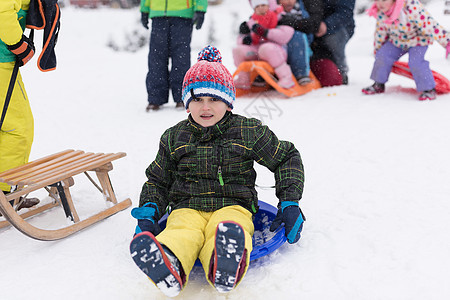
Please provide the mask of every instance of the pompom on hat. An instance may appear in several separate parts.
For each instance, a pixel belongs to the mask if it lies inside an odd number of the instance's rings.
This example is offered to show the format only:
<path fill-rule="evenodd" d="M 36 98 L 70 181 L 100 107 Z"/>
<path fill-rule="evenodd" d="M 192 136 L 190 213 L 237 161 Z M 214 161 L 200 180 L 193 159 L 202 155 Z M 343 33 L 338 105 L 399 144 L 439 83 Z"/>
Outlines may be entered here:
<path fill-rule="evenodd" d="M 212 46 L 208 45 L 199 52 L 197 62 L 186 72 L 183 83 L 182 90 L 182 99 L 187 110 L 191 99 L 199 97 L 212 97 L 220 100 L 227 104 L 232 109 L 236 95 L 236 91 L 231 73 L 227 69 L 222 63 L 222 57 L 218 49 Z"/>

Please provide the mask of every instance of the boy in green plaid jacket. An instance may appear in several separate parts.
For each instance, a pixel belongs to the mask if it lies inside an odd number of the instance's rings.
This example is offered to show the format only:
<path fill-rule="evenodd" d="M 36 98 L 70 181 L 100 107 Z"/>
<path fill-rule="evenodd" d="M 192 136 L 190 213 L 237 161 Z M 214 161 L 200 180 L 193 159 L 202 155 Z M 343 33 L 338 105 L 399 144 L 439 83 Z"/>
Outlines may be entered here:
<path fill-rule="evenodd" d="M 161 137 L 159 150 L 156 158 L 146 171 L 148 179 L 142 188 L 139 207 L 132 210 L 132 214 L 138 221 L 135 237 L 130 246 L 132 257 L 141 270 L 168 296 L 177 296 L 186 283 L 197 257 L 202 264 L 208 282 L 220 292 L 229 292 L 242 280 L 248 268 L 252 246 L 252 237 L 254 230 L 252 219 L 258 208 L 258 200 L 255 188 L 256 173 L 253 167 L 255 161 L 271 170 L 275 174 L 276 194 L 279 199 L 278 213 L 270 229 L 274 232 L 283 222 L 288 243 L 296 243 L 300 237 L 304 219 L 298 204 L 302 196 L 304 177 L 303 167 L 300 155 L 292 143 L 278 140 L 274 133 L 258 120 L 232 114 L 235 91 L 232 76 L 222 64 L 219 50 L 208 45 L 199 54 L 198 62 L 187 71 L 183 85 L 183 101 L 189 115 L 187 119 L 168 129 Z M 170 205 L 172 210 L 167 220 L 166 228 L 161 232 L 158 222 Z"/>

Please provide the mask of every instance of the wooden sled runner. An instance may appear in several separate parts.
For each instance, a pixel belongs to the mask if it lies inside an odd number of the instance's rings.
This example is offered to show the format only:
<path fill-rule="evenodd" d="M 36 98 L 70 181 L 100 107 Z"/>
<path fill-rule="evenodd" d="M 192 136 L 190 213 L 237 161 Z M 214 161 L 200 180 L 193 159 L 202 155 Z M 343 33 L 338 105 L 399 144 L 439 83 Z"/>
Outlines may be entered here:
<path fill-rule="evenodd" d="M 275 73 L 273 68 L 265 61 L 248 61 L 241 63 L 233 75 L 233 78 L 241 72 L 250 72 L 250 82 L 253 83 L 256 77 L 259 75 L 265 80 L 268 85 L 262 87 L 258 87 L 252 86 L 251 89 L 236 89 L 236 96 L 239 97 L 249 93 L 254 93 L 266 91 L 272 87 L 281 93 L 289 97 L 293 97 L 302 95 L 311 91 L 311 90 L 320 88 L 321 86 L 319 82 L 311 71 L 310 74 L 311 82 L 305 85 L 301 86 L 297 83 L 297 79 L 293 78 L 295 84 L 293 88 L 287 89 L 282 88 L 278 85 L 277 80 L 274 76 Z"/>
<path fill-rule="evenodd" d="M 437 93 L 439 94 L 443 94 L 450 93 L 450 81 L 445 77 L 439 73 L 434 71 L 432 71 L 432 73 L 436 83 L 436 87 L 435 88 Z M 413 76 L 409 68 L 408 62 L 404 62 L 396 61 L 393 66 L 391 72 L 398 75 L 413 79 Z"/>
<path fill-rule="evenodd" d="M 66 150 L 61 152 L 45 157 L 15 168 L 0 173 L 0 181 L 18 187 L 15 191 L 6 195 L 0 190 L 0 211 L 7 221 L 0 222 L 0 228 L 12 225 L 26 235 L 34 239 L 48 241 L 62 239 L 131 206 L 131 200 L 128 198 L 118 203 L 107 172 L 113 169 L 111 161 L 124 157 L 126 153 L 121 152 L 108 154 L 98 153 L 88 153 L 78 150 Z M 84 220 L 80 219 L 73 203 L 69 188 L 75 184 L 72 177 L 81 173 L 85 173 L 97 189 L 101 191 L 106 201 L 110 202 L 114 205 Z M 52 230 L 40 229 L 28 223 L 25 219 L 59 205 L 63 207 L 65 214 L 74 223 L 63 228 Z M 19 215 L 10 203 L 10 201 L 18 202 L 21 197 L 42 188 L 46 189 L 55 202 L 38 207 Z M 94 171 L 100 183 L 100 188 L 92 179 L 86 171 Z"/>

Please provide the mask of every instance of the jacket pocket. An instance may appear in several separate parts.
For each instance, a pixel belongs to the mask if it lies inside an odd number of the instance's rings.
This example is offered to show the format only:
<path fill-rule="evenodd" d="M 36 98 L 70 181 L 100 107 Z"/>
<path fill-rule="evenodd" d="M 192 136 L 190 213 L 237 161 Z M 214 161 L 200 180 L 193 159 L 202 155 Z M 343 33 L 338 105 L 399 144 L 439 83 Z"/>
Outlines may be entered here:
<path fill-rule="evenodd" d="M 197 150 L 195 146 L 191 145 L 184 145 L 176 148 L 171 154 L 172 158 L 177 162 L 177 169 L 178 175 L 182 176 L 186 176 L 188 177 L 197 174 L 197 161 L 196 154 Z"/>
<path fill-rule="evenodd" d="M 223 171 L 233 175 L 240 175 L 248 173 L 253 170 L 253 161 L 250 156 L 251 150 L 243 145 L 236 143 L 231 143 L 225 146 L 224 145 L 223 164 Z"/>

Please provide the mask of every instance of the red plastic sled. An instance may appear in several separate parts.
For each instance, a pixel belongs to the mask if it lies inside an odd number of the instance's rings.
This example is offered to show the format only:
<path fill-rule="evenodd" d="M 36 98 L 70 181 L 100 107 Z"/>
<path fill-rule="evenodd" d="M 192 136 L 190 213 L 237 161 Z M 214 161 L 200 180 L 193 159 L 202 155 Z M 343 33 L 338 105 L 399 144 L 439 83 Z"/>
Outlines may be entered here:
<path fill-rule="evenodd" d="M 436 83 L 436 87 L 435 88 L 437 93 L 440 94 L 445 94 L 450 92 L 450 81 L 445 77 L 437 72 L 433 71 L 432 72 L 432 73 Z M 410 70 L 407 62 L 402 62 L 399 61 L 395 62 L 392 68 L 391 72 L 408 78 L 413 79 L 413 76 Z"/>
<path fill-rule="evenodd" d="M 259 74 L 268 84 L 262 87 L 257 87 L 253 86 L 249 89 L 236 89 L 236 96 L 239 97 L 249 93 L 254 93 L 266 91 L 272 87 L 279 92 L 289 97 L 293 97 L 297 96 L 302 95 L 309 92 L 314 89 L 317 89 L 321 87 L 320 83 L 311 71 L 310 74 L 311 82 L 305 85 L 300 86 L 294 78 L 294 87 L 287 89 L 283 88 L 278 85 L 277 80 L 274 76 L 274 69 L 267 62 L 263 61 L 248 61 L 241 63 L 233 75 L 233 78 L 241 72 L 250 72 L 250 82 L 252 83 Z"/>

